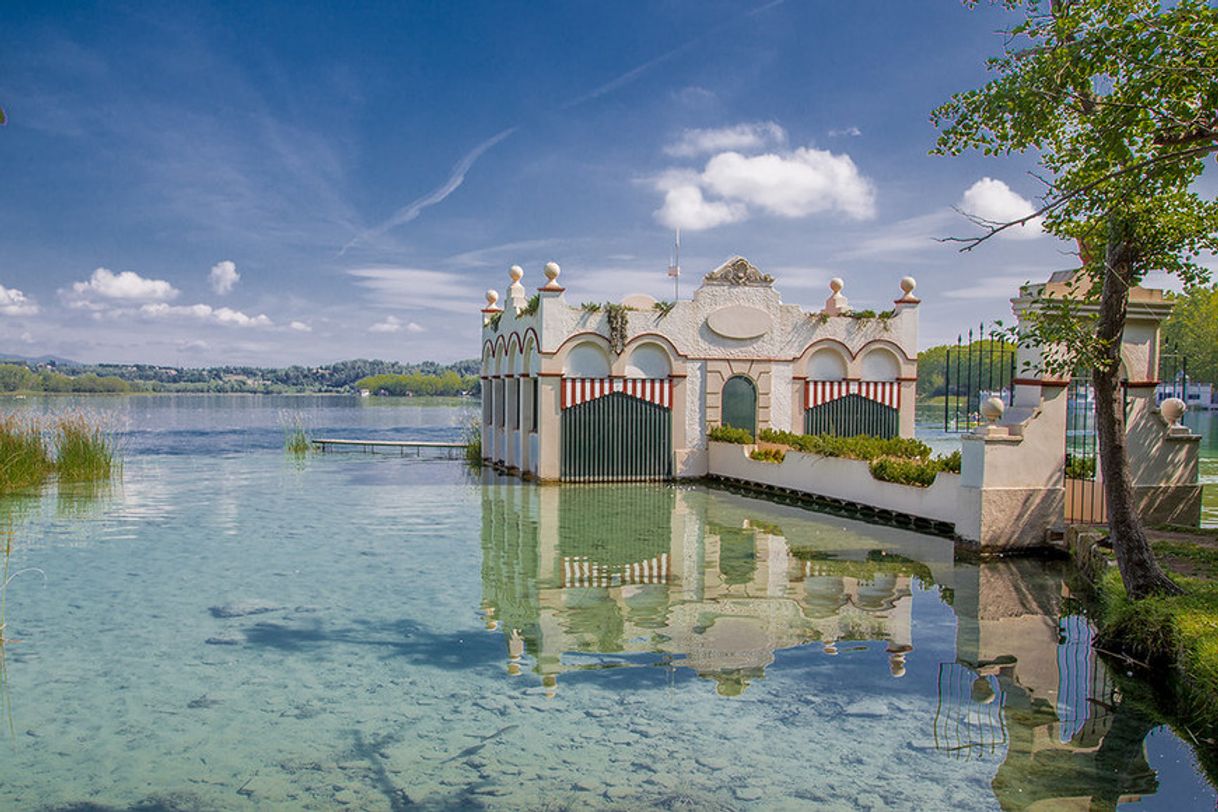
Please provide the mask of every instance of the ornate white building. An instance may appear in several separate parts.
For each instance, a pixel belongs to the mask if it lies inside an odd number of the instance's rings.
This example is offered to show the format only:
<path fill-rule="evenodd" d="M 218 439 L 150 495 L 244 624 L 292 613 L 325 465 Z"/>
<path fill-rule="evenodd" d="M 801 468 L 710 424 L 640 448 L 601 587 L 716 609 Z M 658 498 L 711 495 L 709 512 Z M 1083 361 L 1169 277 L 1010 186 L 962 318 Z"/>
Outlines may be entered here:
<path fill-rule="evenodd" d="M 483 316 L 482 387 L 483 394 L 482 447 L 486 461 L 528 477 L 549 481 L 612 481 L 697 477 L 707 474 L 707 431 L 726 424 L 754 433 L 768 427 L 802 433 L 913 435 L 917 365 L 918 303 L 913 278 L 904 278 L 893 308 L 884 312 L 852 311 L 836 278 L 823 308 L 812 312 L 782 301 L 772 279 L 740 256 L 707 273 L 692 299 L 665 304 L 645 295 L 626 296 L 619 304 L 568 304 L 555 262 L 545 266 L 546 282 L 531 299 L 521 281 L 523 270 L 513 265 L 503 307 L 498 292 L 489 290 Z"/>

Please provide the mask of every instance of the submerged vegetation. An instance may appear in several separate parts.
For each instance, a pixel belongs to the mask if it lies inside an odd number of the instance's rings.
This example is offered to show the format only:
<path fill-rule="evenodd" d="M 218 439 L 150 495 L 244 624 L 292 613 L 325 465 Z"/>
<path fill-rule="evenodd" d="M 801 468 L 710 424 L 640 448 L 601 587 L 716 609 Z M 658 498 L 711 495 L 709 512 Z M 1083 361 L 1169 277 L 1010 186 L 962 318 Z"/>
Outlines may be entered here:
<path fill-rule="evenodd" d="M 117 450 L 111 435 L 98 424 L 83 414 L 68 414 L 46 420 L 24 419 L 9 415 L 0 417 L 0 495 L 38 488 L 54 475 L 63 482 L 83 482 L 109 480 L 118 471 Z"/>

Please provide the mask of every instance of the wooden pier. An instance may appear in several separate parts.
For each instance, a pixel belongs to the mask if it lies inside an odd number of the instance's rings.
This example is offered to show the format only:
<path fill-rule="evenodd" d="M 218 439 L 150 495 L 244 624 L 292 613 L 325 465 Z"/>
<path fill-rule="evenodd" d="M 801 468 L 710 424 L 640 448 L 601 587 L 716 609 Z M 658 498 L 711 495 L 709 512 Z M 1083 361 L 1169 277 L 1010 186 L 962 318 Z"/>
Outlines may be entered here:
<path fill-rule="evenodd" d="M 318 450 L 323 452 L 333 449 L 357 449 L 369 453 L 376 453 L 378 449 L 397 449 L 401 456 L 406 456 L 408 449 L 415 449 L 415 456 L 421 456 L 422 450 L 427 449 L 443 450 L 449 458 L 453 457 L 453 451 L 464 451 L 467 444 L 460 442 L 421 441 L 369 440 L 321 438 L 310 441 Z"/>

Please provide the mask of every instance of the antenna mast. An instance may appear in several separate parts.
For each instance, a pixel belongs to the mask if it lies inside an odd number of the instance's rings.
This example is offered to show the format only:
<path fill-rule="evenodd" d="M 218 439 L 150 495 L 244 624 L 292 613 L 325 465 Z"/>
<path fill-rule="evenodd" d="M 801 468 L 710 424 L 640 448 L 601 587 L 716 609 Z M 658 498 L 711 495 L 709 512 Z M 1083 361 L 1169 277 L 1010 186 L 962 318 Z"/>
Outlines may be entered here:
<path fill-rule="evenodd" d="M 674 279 L 674 301 L 679 300 L 679 286 L 680 264 L 679 258 L 680 246 L 680 232 L 679 227 L 676 230 L 671 264 L 668 269 L 668 275 Z"/>

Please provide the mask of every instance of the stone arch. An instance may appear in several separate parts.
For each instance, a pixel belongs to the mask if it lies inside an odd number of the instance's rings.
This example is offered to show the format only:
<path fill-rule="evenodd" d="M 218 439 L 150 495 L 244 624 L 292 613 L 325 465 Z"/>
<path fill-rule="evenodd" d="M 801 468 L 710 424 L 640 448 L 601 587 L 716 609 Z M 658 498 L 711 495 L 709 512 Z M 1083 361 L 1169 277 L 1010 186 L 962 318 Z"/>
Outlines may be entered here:
<path fill-rule="evenodd" d="M 862 356 L 860 363 L 860 379 L 867 381 L 897 381 L 901 375 L 901 359 L 889 347 L 879 346 L 868 348 Z"/>
<path fill-rule="evenodd" d="M 806 375 L 809 380 L 834 381 L 844 380 L 848 374 L 848 359 L 840 350 L 833 346 L 822 346 L 812 352 L 806 364 Z"/>
<path fill-rule="evenodd" d="M 642 378 L 655 379 L 668 378 L 672 371 L 672 362 L 667 350 L 659 344 L 653 341 L 639 343 L 630 351 L 625 364 L 625 374 L 627 378 Z"/>
<path fill-rule="evenodd" d="M 599 343 L 591 340 L 583 340 L 573 345 L 566 351 L 563 363 L 563 375 L 567 377 L 590 378 L 604 378 L 609 376 L 611 365 L 609 355 Z"/>

